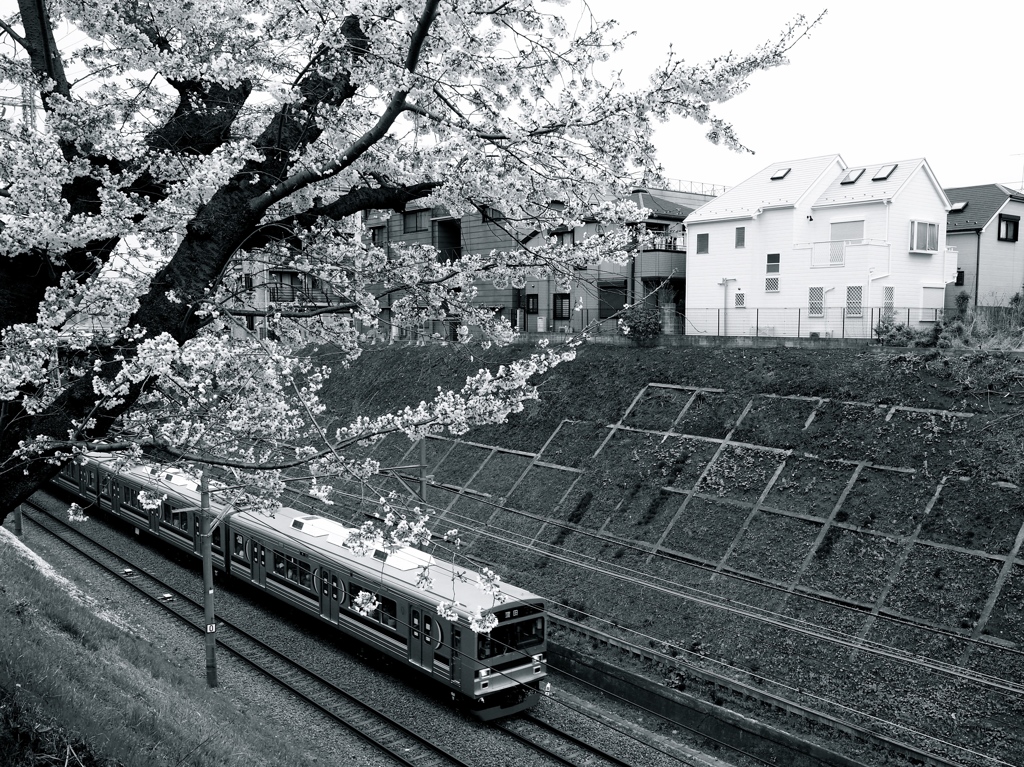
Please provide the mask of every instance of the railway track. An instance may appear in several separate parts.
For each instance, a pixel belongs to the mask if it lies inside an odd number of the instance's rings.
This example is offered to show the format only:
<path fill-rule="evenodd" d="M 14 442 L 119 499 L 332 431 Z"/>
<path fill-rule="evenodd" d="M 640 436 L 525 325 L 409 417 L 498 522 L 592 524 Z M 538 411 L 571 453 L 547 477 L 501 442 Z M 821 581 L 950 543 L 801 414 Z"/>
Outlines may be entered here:
<path fill-rule="evenodd" d="M 430 740 L 349 691 L 342 688 L 266 642 L 222 617 L 218 617 L 216 623 L 217 644 L 227 651 L 400 764 L 410 767 L 479 767 L 478 762 L 466 760 Z M 68 546 L 101 570 L 117 578 L 200 634 L 205 634 L 206 626 L 203 603 L 166 584 L 157 576 L 55 516 L 41 504 L 27 501 L 25 518 Z M 541 759 L 528 762 L 531 766 L 552 764 L 567 767 L 637 767 L 578 737 L 529 715 L 516 718 L 514 725 L 499 723 L 494 728 Z"/>
<path fill-rule="evenodd" d="M 524 714 L 510 722 L 497 724 L 499 728 L 519 742 L 535 749 L 557 763 L 566 767 L 611 765 L 613 767 L 638 767 L 631 762 L 626 761 L 564 730 L 528 714 Z"/>
<path fill-rule="evenodd" d="M 397 721 L 380 710 L 293 660 L 267 643 L 225 620 L 218 618 L 216 632 L 218 645 L 279 684 L 400 764 L 409 767 L 474 767 L 473 763 L 467 762 Z M 203 605 L 169 586 L 110 549 L 52 516 L 44 507 L 30 501 L 24 505 L 34 511 L 24 516 L 75 550 L 98 567 L 120 579 L 142 595 L 159 605 L 202 634 L 206 628 Z"/>

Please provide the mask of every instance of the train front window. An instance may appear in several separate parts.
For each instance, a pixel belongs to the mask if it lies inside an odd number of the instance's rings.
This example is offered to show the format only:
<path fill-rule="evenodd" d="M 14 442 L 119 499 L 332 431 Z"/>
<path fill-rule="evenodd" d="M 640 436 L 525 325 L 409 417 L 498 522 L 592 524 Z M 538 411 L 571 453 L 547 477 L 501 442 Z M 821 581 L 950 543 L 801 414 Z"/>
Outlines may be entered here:
<path fill-rule="evenodd" d="M 478 639 L 478 659 L 484 659 L 501 655 L 518 650 L 523 650 L 544 642 L 543 618 L 538 617 L 534 619 L 511 624 L 499 625 L 492 630 L 489 635 L 480 635 Z"/>

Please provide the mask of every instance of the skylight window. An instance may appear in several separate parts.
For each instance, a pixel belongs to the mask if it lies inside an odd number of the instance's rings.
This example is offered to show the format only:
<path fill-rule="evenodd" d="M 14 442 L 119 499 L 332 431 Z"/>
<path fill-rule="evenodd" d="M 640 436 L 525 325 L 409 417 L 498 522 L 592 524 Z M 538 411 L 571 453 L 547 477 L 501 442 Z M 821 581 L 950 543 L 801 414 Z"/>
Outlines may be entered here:
<path fill-rule="evenodd" d="M 787 167 L 788 168 L 781 168 L 776 170 L 771 177 L 771 180 L 780 180 L 786 177 L 789 172 L 790 172 L 791 168 Z"/>
<path fill-rule="evenodd" d="M 855 169 L 850 171 L 846 176 L 840 183 L 844 185 L 847 184 L 852 184 L 856 182 L 861 176 L 864 172 L 865 169 L 861 168 L 859 169 Z"/>
<path fill-rule="evenodd" d="M 953 203 L 951 207 L 950 212 L 960 212 L 964 210 L 967 206 L 969 202 L 963 201 Z"/>
<path fill-rule="evenodd" d="M 872 178 L 873 181 L 886 180 L 890 177 L 893 172 L 897 167 L 897 164 L 888 164 L 879 168 Z"/>

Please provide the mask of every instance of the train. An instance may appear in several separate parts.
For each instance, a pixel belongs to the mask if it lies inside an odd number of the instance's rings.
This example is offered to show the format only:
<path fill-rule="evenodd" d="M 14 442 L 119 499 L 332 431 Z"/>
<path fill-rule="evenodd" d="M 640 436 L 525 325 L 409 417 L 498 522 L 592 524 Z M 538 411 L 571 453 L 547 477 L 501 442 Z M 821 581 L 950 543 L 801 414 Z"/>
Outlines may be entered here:
<path fill-rule="evenodd" d="M 282 506 L 273 516 L 225 507 L 212 493 L 209 509 L 216 520 L 211 532 L 212 556 L 215 570 L 336 628 L 350 649 L 367 646 L 451 691 L 451 698 L 485 722 L 524 711 L 539 702 L 547 672 L 546 600 L 510 584 L 500 584 L 503 601 L 492 610 L 498 621 L 489 633 L 475 633 L 470 627 L 474 606 L 485 596 L 476 585 L 476 573 L 459 569 L 460 577 L 445 581 L 443 589 L 416 585 L 423 567 L 450 577 L 452 565 L 412 546 L 393 551 L 376 550 L 359 555 L 345 544 L 355 530 L 334 519 Z M 109 454 L 89 453 L 65 463 L 52 483 L 74 495 L 84 507 L 97 507 L 133 526 L 136 534 L 148 536 L 197 558 L 201 557 L 199 481 L 179 469 L 139 464 L 125 466 Z M 364 616 L 353 604 L 362 590 L 374 593 L 378 604 L 374 613 Z M 449 620 L 437 609 L 442 602 L 455 602 L 458 620 Z M 145 508 L 138 497 L 141 490 L 161 500 L 157 508 Z"/>

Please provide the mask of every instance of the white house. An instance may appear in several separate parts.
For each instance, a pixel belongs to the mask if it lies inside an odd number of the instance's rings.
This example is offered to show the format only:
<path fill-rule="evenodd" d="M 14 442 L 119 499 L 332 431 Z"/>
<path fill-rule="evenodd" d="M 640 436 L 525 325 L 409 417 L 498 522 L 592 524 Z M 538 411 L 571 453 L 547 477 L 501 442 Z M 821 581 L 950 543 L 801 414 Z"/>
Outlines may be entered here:
<path fill-rule="evenodd" d="M 956 279 L 956 253 L 946 247 L 946 214 L 951 205 L 925 159 L 848 166 L 838 154 L 773 164 L 694 211 L 685 220 L 690 245 L 686 273 L 686 334 L 868 337 L 882 316 L 919 327 L 941 316 L 946 285 Z"/>

